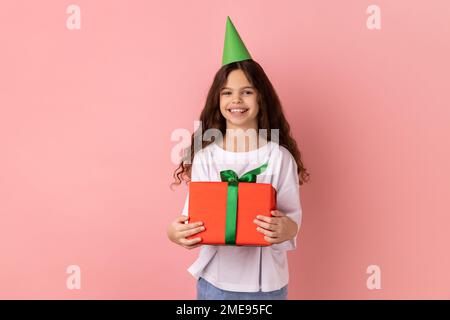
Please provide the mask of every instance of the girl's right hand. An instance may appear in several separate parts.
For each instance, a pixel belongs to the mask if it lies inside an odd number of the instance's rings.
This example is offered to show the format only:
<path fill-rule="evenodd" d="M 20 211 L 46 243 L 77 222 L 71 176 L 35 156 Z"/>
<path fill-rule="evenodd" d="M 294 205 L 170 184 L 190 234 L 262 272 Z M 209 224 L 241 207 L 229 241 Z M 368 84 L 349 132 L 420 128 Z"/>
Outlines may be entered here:
<path fill-rule="evenodd" d="M 201 245 L 201 238 L 199 237 L 191 239 L 185 239 L 188 237 L 198 233 L 204 230 L 203 222 L 198 222 L 185 224 L 184 222 L 190 218 L 187 216 L 181 215 L 174 221 L 170 224 L 167 230 L 167 234 L 169 239 L 173 242 L 187 249 L 193 249 Z"/>

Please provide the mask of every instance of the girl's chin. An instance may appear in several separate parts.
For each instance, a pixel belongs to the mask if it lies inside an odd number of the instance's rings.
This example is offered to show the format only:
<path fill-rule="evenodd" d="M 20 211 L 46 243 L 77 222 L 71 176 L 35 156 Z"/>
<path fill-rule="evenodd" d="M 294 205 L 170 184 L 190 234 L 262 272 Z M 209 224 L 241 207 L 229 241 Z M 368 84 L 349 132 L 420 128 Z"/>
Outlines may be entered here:
<path fill-rule="evenodd" d="M 248 120 L 250 119 L 244 118 L 246 119 L 232 119 L 228 118 L 227 121 L 228 124 L 231 125 L 238 127 L 236 126 L 248 127 L 248 125 L 252 122 Z"/>
<path fill-rule="evenodd" d="M 236 124 L 242 124 L 248 121 L 247 117 L 239 117 L 241 118 L 235 117 L 229 117 L 227 118 L 228 122 L 230 122 Z"/>

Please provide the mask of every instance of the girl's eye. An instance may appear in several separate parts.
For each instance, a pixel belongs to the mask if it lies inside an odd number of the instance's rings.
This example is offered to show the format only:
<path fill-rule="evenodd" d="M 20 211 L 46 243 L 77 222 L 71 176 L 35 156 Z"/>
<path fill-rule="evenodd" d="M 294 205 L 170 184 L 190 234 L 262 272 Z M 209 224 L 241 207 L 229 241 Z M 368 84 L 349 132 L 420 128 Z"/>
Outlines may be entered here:
<path fill-rule="evenodd" d="M 232 93 L 228 91 L 227 91 L 223 92 L 222 91 L 222 95 L 228 95 Z M 244 91 L 245 94 L 250 94 L 250 95 L 254 93 L 251 91 Z"/>

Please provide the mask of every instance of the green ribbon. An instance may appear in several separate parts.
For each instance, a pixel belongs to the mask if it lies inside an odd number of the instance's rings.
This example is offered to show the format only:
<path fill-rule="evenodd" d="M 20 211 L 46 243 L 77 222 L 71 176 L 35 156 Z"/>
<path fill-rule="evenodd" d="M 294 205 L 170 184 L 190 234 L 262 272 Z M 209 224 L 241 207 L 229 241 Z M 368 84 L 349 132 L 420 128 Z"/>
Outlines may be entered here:
<path fill-rule="evenodd" d="M 268 163 L 266 163 L 261 166 L 246 173 L 239 178 L 237 174 L 232 170 L 228 170 L 220 171 L 221 181 L 228 183 L 227 192 L 226 220 L 225 240 L 225 244 L 236 244 L 237 214 L 238 188 L 239 182 L 243 182 L 256 183 L 257 177 L 259 174 L 266 170 Z"/>

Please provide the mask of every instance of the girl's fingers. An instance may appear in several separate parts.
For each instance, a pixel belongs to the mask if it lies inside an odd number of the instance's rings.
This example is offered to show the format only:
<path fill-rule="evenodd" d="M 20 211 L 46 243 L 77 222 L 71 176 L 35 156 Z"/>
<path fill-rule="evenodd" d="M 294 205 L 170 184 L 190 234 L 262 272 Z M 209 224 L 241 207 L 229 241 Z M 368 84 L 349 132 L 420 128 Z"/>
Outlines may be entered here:
<path fill-rule="evenodd" d="M 177 230 L 180 231 L 186 231 L 195 228 L 199 227 L 199 226 L 203 225 L 203 222 L 194 222 L 196 223 L 192 223 L 184 224 L 182 223 L 177 226 Z"/>
<path fill-rule="evenodd" d="M 269 237 L 274 238 L 276 237 L 276 233 L 265 229 L 260 227 L 259 228 L 258 226 L 257 231 L 260 232 Z"/>
<path fill-rule="evenodd" d="M 200 227 L 195 228 L 185 231 L 184 230 L 181 234 L 183 238 L 186 238 L 190 236 L 205 230 L 205 228 L 204 226 L 200 226 Z"/>
<path fill-rule="evenodd" d="M 266 241 L 272 244 L 279 243 L 279 240 L 277 238 L 267 237 L 269 236 L 264 236 L 265 241 Z"/>
<path fill-rule="evenodd" d="M 270 224 L 256 219 L 255 218 L 254 223 L 263 228 L 268 230 L 275 231 L 276 229 L 276 225 L 274 224 Z"/>
<path fill-rule="evenodd" d="M 256 218 L 263 221 L 268 223 L 271 224 L 277 224 L 277 218 L 270 217 L 259 215 Z"/>
<path fill-rule="evenodd" d="M 282 212 L 277 210 L 272 210 L 271 213 L 273 216 L 278 217 L 283 217 L 287 215 Z"/>
<path fill-rule="evenodd" d="M 190 239 L 182 238 L 180 239 L 180 243 L 187 246 L 191 246 L 195 244 L 196 244 L 201 241 L 201 238 L 197 237 L 198 238 Z"/>

